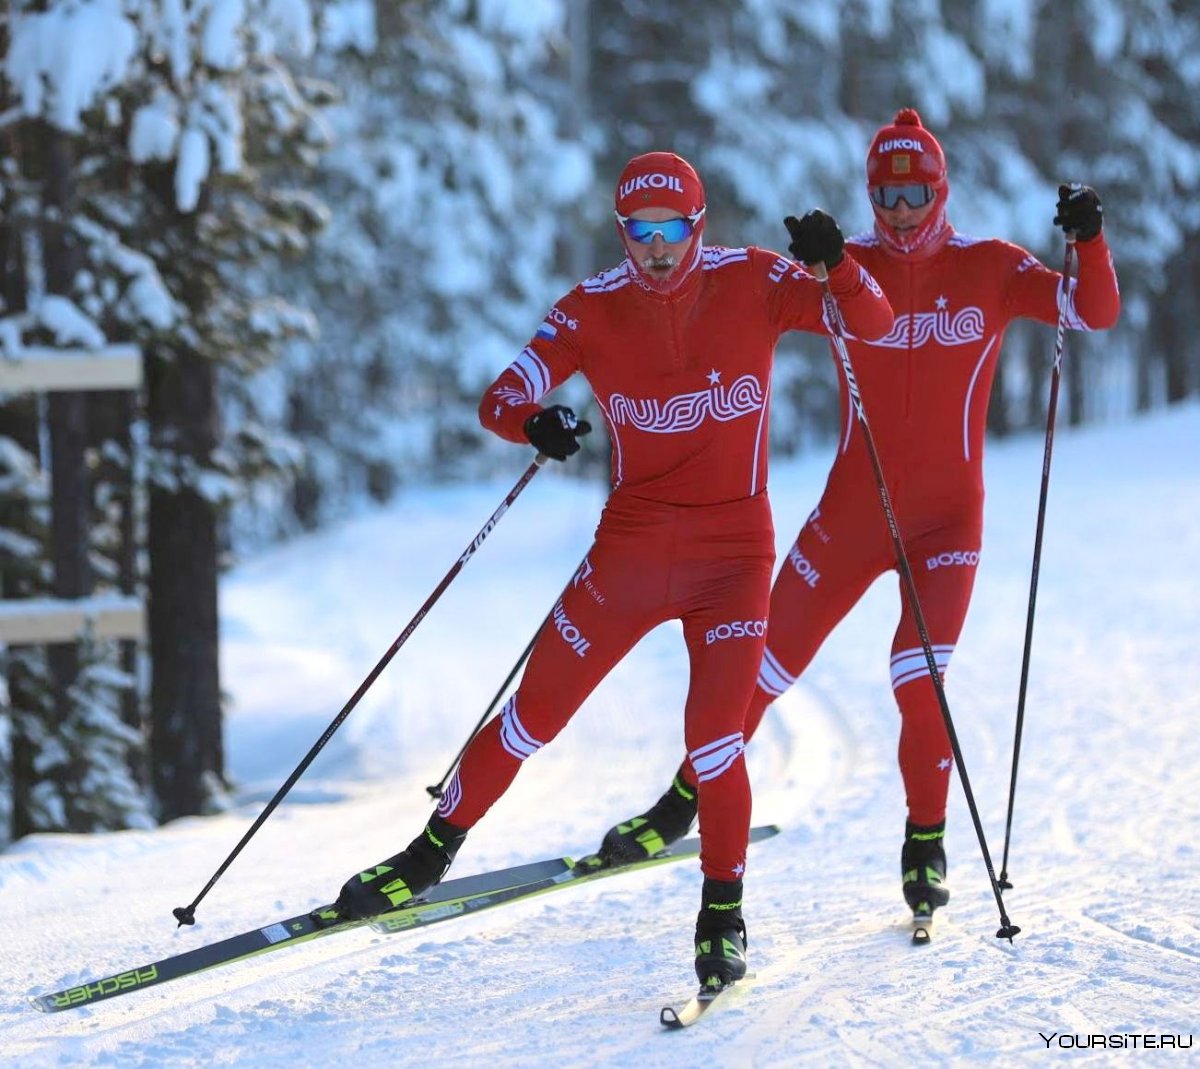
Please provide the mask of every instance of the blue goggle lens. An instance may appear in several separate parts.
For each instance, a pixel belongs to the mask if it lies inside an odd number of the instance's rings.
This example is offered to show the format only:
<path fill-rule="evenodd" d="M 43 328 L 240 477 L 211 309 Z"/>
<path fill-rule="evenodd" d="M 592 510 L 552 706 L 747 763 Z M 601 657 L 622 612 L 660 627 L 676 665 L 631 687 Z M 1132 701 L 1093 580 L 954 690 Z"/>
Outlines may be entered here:
<path fill-rule="evenodd" d="M 871 200 L 877 205 L 888 210 L 896 209 L 902 199 L 911 208 L 921 208 L 934 199 L 934 191 L 931 186 L 924 184 L 912 184 L 910 185 L 885 185 L 872 187 L 870 191 Z"/>
<path fill-rule="evenodd" d="M 633 241 L 644 244 L 652 243 L 656 234 L 661 234 L 663 241 L 668 244 L 682 242 L 694 233 L 694 223 L 689 217 L 677 217 L 662 221 L 651 221 L 625 217 L 618 217 L 626 233 Z"/>

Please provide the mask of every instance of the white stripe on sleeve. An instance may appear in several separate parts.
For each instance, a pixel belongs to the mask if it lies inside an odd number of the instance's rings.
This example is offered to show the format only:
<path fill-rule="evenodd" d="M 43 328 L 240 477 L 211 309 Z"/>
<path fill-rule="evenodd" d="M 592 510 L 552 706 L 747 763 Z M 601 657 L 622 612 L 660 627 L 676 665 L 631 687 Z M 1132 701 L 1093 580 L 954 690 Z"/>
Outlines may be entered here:
<path fill-rule="evenodd" d="M 532 349 L 526 347 L 510 367 L 525 382 L 529 400 L 536 402 L 550 390 L 550 374 L 548 368 Z"/>

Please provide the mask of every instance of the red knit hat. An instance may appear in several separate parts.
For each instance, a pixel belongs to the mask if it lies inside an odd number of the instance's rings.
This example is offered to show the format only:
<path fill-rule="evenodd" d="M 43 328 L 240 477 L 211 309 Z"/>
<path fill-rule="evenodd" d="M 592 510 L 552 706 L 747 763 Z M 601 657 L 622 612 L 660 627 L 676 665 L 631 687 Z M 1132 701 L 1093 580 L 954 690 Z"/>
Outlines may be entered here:
<path fill-rule="evenodd" d="M 945 212 L 948 190 L 947 169 L 944 153 L 936 138 L 923 126 L 918 112 L 912 108 L 902 108 L 896 114 L 891 124 L 880 128 L 875 135 L 866 159 L 867 186 L 921 184 L 930 186 L 934 192 L 934 200 L 928 214 L 917 228 L 900 233 L 886 223 L 879 207 L 872 202 L 876 218 L 876 233 L 884 244 L 893 251 L 910 257 L 921 258 L 931 255 L 943 246 L 952 234 Z"/>
<path fill-rule="evenodd" d="M 669 208 L 685 216 L 697 214 L 706 204 L 703 186 L 694 168 L 683 158 L 668 152 L 651 152 L 634 157 L 626 164 L 617 183 L 614 206 L 619 215 L 626 216 L 640 208 L 655 207 Z"/>
<path fill-rule="evenodd" d="M 700 216 L 694 225 L 693 236 L 680 264 L 665 280 L 657 279 L 643 267 L 639 253 L 631 244 L 619 222 L 617 228 L 634 272 L 633 277 L 643 289 L 664 297 L 677 293 L 692 279 L 698 276 L 702 261 L 705 197 L 703 186 L 694 168 L 683 158 L 669 152 L 651 152 L 634 157 L 626 164 L 618 180 L 615 193 L 615 208 L 618 216 L 625 217 L 642 208 L 664 208 L 689 217 Z"/>
<path fill-rule="evenodd" d="M 882 127 L 875 135 L 867 160 L 867 185 L 929 184 L 937 189 L 946 182 L 946 164 L 943 150 L 934 136 L 923 127 L 919 114 L 914 108 L 903 108 L 896 115 L 891 125 Z"/>

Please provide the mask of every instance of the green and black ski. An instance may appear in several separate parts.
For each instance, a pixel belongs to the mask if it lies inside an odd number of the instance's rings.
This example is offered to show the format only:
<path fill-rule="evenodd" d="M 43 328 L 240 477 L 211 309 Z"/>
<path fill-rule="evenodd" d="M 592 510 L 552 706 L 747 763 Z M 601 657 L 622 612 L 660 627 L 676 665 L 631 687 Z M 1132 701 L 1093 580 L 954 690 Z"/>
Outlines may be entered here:
<path fill-rule="evenodd" d="M 604 865 L 597 855 L 588 855 L 560 871 L 515 887 L 490 894 L 462 897 L 440 903 L 426 900 L 413 909 L 402 909 L 375 917 L 369 923 L 375 931 L 386 934 L 404 931 L 440 920 L 476 911 L 519 898 L 524 898 L 616 874 L 648 868 L 665 863 L 698 856 L 700 848 L 699 836 L 677 841 L 651 857 L 618 865 Z M 779 825 L 766 825 L 750 829 L 750 844 L 775 836 L 780 830 Z"/>
<path fill-rule="evenodd" d="M 222 965 L 229 964 L 334 933 L 367 926 L 384 933 L 405 931 L 458 917 L 554 889 L 618 873 L 632 871 L 698 855 L 699 839 L 681 840 L 651 858 L 618 866 L 600 867 L 593 854 L 577 863 L 566 856 L 445 881 L 403 908 L 370 919 L 346 921 L 330 906 L 285 919 L 151 963 L 50 993 L 31 997 L 32 1005 L 44 1012 L 56 1012 L 95 1003 Z M 779 833 L 778 825 L 752 829 L 752 843 Z"/>

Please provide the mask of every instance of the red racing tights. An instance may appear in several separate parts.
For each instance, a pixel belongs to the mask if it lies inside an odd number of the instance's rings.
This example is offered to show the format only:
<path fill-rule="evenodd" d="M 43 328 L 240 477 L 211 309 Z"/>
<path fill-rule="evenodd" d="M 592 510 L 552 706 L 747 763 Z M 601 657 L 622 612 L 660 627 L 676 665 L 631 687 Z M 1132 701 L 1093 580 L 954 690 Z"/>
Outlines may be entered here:
<path fill-rule="evenodd" d="M 767 643 L 757 685 L 750 701 L 743 730 L 747 743 L 759 725 L 768 706 L 801 676 L 830 632 L 883 572 L 896 569 L 894 549 L 877 496 L 858 495 L 853 507 L 828 494 L 805 524 L 782 566 L 771 592 Z M 911 822 L 923 826 L 944 821 L 952 766 L 952 750 L 909 601 L 901 589 L 901 616 L 891 645 L 891 681 L 901 718 L 898 757 Z M 902 535 L 934 656 L 943 679 L 969 607 L 979 556 L 982 519 L 975 509 L 968 516 L 909 534 L 915 525 L 902 526 Z M 687 780 L 695 781 L 686 761 L 681 771 Z"/>
<path fill-rule="evenodd" d="M 752 801 L 744 759 L 743 718 L 763 656 L 773 557 L 773 536 L 766 494 L 752 498 L 715 506 L 676 507 L 611 498 L 585 562 L 566 589 L 535 644 L 519 689 L 495 718 L 471 741 L 437 811 L 454 826 L 471 828 L 509 787 L 524 762 L 556 736 L 591 692 L 641 637 L 666 620 L 681 619 L 690 665 L 690 683 L 684 711 L 684 740 L 697 781 L 704 875 L 726 881 L 740 879 L 744 870 Z"/>

